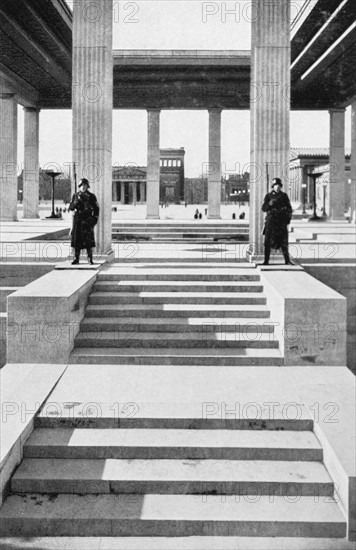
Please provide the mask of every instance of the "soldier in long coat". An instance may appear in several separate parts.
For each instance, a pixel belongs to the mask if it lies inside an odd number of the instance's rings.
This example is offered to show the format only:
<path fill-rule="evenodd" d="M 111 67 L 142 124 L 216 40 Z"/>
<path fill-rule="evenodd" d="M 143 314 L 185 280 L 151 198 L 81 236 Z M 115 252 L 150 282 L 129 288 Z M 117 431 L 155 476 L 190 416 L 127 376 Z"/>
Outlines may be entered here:
<path fill-rule="evenodd" d="M 272 191 L 266 194 L 262 207 L 262 211 L 267 213 L 264 230 L 265 242 L 265 255 L 263 265 L 268 265 L 269 263 L 271 249 L 281 249 L 284 256 L 285 264 L 294 265 L 290 259 L 288 249 L 288 226 L 291 220 L 292 214 L 292 208 L 287 194 L 281 191 L 282 185 L 280 178 L 274 178 L 272 181 Z"/>
<path fill-rule="evenodd" d="M 88 263 L 93 264 L 92 248 L 95 247 L 94 227 L 97 223 L 99 214 L 99 207 L 96 196 L 92 193 L 88 191 L 89 187 L 89 182 L 85 177 L 80 180 L 79 188 L 83 188 L 79 192 L 74 194 L 70 203 L 69 210 L 74 211 L 73 224 L 71 236 L 71 245 L 74 249 L 75 257 L 71 264 L 79 264 L 80 253 L 82 249 L 87 249 Z"/>

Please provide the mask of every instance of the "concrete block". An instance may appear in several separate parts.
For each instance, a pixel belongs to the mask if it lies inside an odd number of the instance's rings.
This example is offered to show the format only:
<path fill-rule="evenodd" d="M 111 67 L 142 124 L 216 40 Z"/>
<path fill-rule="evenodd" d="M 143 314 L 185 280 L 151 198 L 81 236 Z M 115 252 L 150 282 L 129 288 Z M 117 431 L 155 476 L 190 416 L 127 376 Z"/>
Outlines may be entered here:
<path fill-rule="evenodd" d="M 90 271 L 58 271 L 54 270 L 14 293 L 8 297 L 7 358 L 8 363 L 66 363 L 73 348 L 75 337 L 79 331 L 80 323 L 83 317 L 89 294 L 96 278 L 96 272 Z"/>
<path fill-rule="evenodd" d="M 334 365 L 346 366 L 346 322 L 347 318 L 346 299 L 336 292 L 303 271 L 278 271 L 261 271 L 261 277 L 268 300 L 272 318 L 279 321 L 274 330 L 280 339 L 285 366 Z"/>

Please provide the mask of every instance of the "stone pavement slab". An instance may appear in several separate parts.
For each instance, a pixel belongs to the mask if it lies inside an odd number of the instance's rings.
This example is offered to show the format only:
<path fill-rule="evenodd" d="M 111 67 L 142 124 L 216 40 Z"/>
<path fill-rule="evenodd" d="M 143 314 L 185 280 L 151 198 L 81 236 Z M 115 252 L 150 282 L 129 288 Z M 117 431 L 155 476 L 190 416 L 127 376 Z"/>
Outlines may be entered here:
<path fill-rule="evenodd" d="M 271 538 L 257 537 L 221 537 L 217 536 L 211 537 L 206 536 L 202 537 L 193 536 L 193 537 L 61 537 L 42 537 L 0 538 L 0 550 L 136 550 L 288 550 L 355 550 L 355 544 L 344 539 L 320 538 L 313 538 L 275 537 Z"/>

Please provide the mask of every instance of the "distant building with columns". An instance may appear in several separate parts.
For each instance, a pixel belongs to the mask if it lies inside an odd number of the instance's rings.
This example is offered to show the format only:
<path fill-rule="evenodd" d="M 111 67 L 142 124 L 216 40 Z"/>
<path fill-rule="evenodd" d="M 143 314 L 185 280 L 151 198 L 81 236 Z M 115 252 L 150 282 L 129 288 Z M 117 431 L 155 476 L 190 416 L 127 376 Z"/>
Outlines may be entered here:
<path fill-rule="evenodd" d="M 185 151 L 183 146 L 179 148 L 172 148 L 160 149 L 160 202 L 178 204 L 184 200 L 184 161 Z M 112 167 L 112 198 L 114 202 L 119 202 L 122 204 L 146 203 L 147 171 L 147 166 L 128 165 Z"/>
<path fill-rule="evenodd" d="M 320 177 L 316 178 L 316 201 L 317 209 L 321 210 L 325 204 L 326 215 L 330 216 L 330 173 L 329 148 L 291 148 L 290 163 L 289 188 L 285 190 L 290 195 L 291 203 L 302 205 L 304 200 L 307 208 L 311 208 L 313 204 L 313 183 L 312 178 L 307 175 L 321 173 Z M 349 208 L 350 204 L 351 153 L 347 148 L 345 151 L 345 157 L 344 172 L 340 171 L 344 189 L 344 208 L 346 212 Z"/>

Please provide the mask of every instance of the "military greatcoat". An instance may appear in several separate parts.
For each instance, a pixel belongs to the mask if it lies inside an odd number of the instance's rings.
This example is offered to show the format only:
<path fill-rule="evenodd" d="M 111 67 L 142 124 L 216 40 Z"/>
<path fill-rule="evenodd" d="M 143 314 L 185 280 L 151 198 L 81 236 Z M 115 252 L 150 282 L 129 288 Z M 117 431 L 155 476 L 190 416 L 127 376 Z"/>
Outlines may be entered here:
<path fill-rule="evenodd" d="M 91 248 L 95 247 L 94 227 L 97 223 L 99 214 L 99 207 L 96 196 L 88 190 L 84 192 L 75 193 L 72 198 L 69 208 L 69 210 L 74 211 L 73 226 L 71 236 L 71 246 L 77 250 Z"/>
<path fill-rule="evenodd" d="M 264 230 L 265 244 L 271 248 L 276 249 L 282 248 L 288 245 L 288 226 L 291 220 L 292 214 L 292 208 L 287 194 L 281 191 L 277 192 L 273 190 L 266 195 L 262 206 L 262 210 L 267 213 Z"/>

